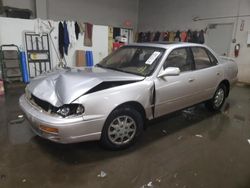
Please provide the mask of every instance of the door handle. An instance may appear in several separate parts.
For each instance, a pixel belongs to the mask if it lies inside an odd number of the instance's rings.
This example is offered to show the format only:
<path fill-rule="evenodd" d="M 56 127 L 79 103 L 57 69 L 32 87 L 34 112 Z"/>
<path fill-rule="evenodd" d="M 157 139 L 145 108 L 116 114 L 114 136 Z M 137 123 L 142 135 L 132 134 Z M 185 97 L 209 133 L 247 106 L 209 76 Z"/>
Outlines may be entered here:
<path fill-rule="evenodd" d="M 192 82 L 196 80 L 193 78 L 191 78 L 187 81 Z"/>

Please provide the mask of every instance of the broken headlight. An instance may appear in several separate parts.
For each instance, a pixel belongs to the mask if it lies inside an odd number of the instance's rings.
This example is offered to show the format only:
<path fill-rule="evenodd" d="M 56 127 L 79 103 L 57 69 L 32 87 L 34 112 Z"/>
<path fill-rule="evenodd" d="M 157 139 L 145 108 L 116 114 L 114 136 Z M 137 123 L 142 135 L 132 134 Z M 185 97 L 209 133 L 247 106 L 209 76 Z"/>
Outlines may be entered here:
<path fill-rule="evenodd" d="M 64 117 L 66 117 L 72 115 L 79 115 L 83 114 L 85 110 L 83 106 L 80 104 L 71 104 L 67 105 L 63 105 L 62 107 L 59 107 L 57 111 L 56 110 L 57 114 L 58 114 Z"/>

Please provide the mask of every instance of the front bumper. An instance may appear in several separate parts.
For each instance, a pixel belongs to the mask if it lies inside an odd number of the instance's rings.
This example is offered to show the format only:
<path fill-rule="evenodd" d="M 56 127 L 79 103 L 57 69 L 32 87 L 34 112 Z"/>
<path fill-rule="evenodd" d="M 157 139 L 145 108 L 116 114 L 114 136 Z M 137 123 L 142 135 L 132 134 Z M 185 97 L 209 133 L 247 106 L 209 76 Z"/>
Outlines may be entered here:
<path fill-rule="evenodd" d="M 41 137 L 48 139 L 55 142 L 62 143 L 73 143 L 86 141 L 99 140 L 101 135 L 102 128 L 105 122 L 105 118 L 100 118 L 96 119 L 86 120 L 82 117 L 63 118 L 61 117 L 53 116 L 35 106 L 26 99 L 25 95 L 22 95 L 19 100 L 19 104 L 22 110 L 27 118 L 31 124 L 31 127 L 34 132 Z M 49 127 L 58 129 L 58 133 L 49 133 L 42 130 L 40 128 L 41 125 Z"/>

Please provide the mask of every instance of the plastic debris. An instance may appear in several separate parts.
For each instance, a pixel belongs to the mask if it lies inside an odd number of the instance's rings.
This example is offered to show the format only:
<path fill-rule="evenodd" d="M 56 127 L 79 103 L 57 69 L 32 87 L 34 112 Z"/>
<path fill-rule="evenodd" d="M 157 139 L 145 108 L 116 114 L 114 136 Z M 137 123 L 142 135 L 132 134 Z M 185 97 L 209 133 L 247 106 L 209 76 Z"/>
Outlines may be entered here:
<path fill-rule="evenodd" d="M 26 179 L 23 179 L 22 182 L 25 183 L 26 183 Z"/>
<path fill-rule="evenodd" d="M 156 182 L 161 183 L 161 179 L 159 177 L 158 179 L 157 177 Z"/>
<path fill-rule="evenodd" d="M 182 136 L 180 136 L 179 135 L 178 140 L 180 140 L 184 137 Z"/>
<path fill-rule="evenodd" d="M 17 116 L 17 119 L 12 120 L 8 123 L 13 124 L 19 124 L 23 122 L 25 120 L 24 115 L 20 114 Z"/>
<path fill-rule="evenodd" d="M 166 130 L 162 130 L 163 133 L 166 134 L 167 134 L 167 131 Z"/>
<path fill-rule="evenodd" d="M 198 134 L 194 135 L 199 138 L 203 138 L 203 135 Z"/>
<path fill-rule="evenodd" d="M 248 143 L 250 144 L 250 139 L 248 139 Z"/>
<path fill-rule="evenodd" d="M 101 171 L 100 174 L 97 175 L 97 177 L 102 178 L 106 177 L 107 175 L 108 174 L 103 171 Z"/>
<path fill-rule="evenodd" d="M 24 115 L 20 114 L 21 115 L 18 115 L 19 120 L 20 119 L 24 118 Z"/>
<path fill-rule="evenodd" d="M 153 182 L 151 181 L 147 184 L 142 186 L 141 188 L 153 188 L 154 186 L 153 187 Z"/>
<path fill-rule="evenodd" d="M 150 181 L 147 185 L 148 187 L 152 187 L 153 185 L 152 181 L 151 183 Z"/>

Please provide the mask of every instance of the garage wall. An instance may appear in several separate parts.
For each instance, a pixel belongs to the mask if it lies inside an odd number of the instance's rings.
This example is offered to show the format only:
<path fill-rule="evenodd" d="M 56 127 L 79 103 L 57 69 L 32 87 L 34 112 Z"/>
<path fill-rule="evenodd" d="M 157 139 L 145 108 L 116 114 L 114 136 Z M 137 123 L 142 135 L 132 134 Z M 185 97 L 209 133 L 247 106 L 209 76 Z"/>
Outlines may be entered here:
<path fill-rule="evenodd" d="M 48 14 L 48 18 L 56 20 L 62 19 L 83 20 L 81 21 L 91 22 L 95 24 L 115 26 L 123 26 L 124 20 L 132 20 L 134 28 L 137 26 L 138 8 L 138 4 L 139 0 L 69 0 L 47 0 Z"/>
<path fill-rule="evenodd" d="M 28 9 L 32 11 L 34 14 L 35 16 L 35 0 L 20 0 L 22 1 L 18 0 L 2 0 L 3 2 L 3 6 L 6 6 L 18 8 Z"/>
<path fill-rule="evenodd" d="M 62 20 L 77 20 L 85 22 L 89 22 L 93 23 L 97 25 L 106 25 L 120 27 L 124 27 L 124 22 L 128 20 L 132 22 L 132 27 L 137 28 L 139 0 L 20 0 L 3 0 L 3 5 L 8 6 L 20 8 L 24 8 L 32 10 L 34 13 L 38 12 L 38 17 L 43 19 Z"/>
<path fill-rule="evenodd" d="M 139 0 L 139 7 L 138 30 L 141 31 L 145 31 L 184 30 L 191 29 L 196 30 L 205 29 L 209 23 L 233 23 L 235 28 L 232 38 L 236 38 L 238 43 L 240 43 L 241 47 L 240 54 L 238 58 L 236 58 L 239 68 L 239 80 L 243 82 L 250 83 L 250 47 L 247 47 L 246 40 L 247 42 L 247 32 L 250 31 L 250 17 L 245 17 L 239 18 L 237 25 L 236 23 L 237 19 L 236 18 L 218 19 L 202 21 L 198 21 L 194 22 L 193 19 L 195 17 L 204 18 L 226 16 L 236 16 L 239 10 L 239 15 L 245 15 L 250 14 L 250 0 L 219 0 L 221 1 L 213 0 L 188 0 L 190 1 L 182 0 L 177 0 L 173 1 L 169 0 L 153 0 L 155 1 L 147 0 Z M 244 30 L 240 32 L 240 25 L 242 20 L 245 20 Z M 233 57 L 235 44 L 231 43 L 231 47 L 230 54 Z M 236 29 L 236 24 L 238 27 Z"/>

